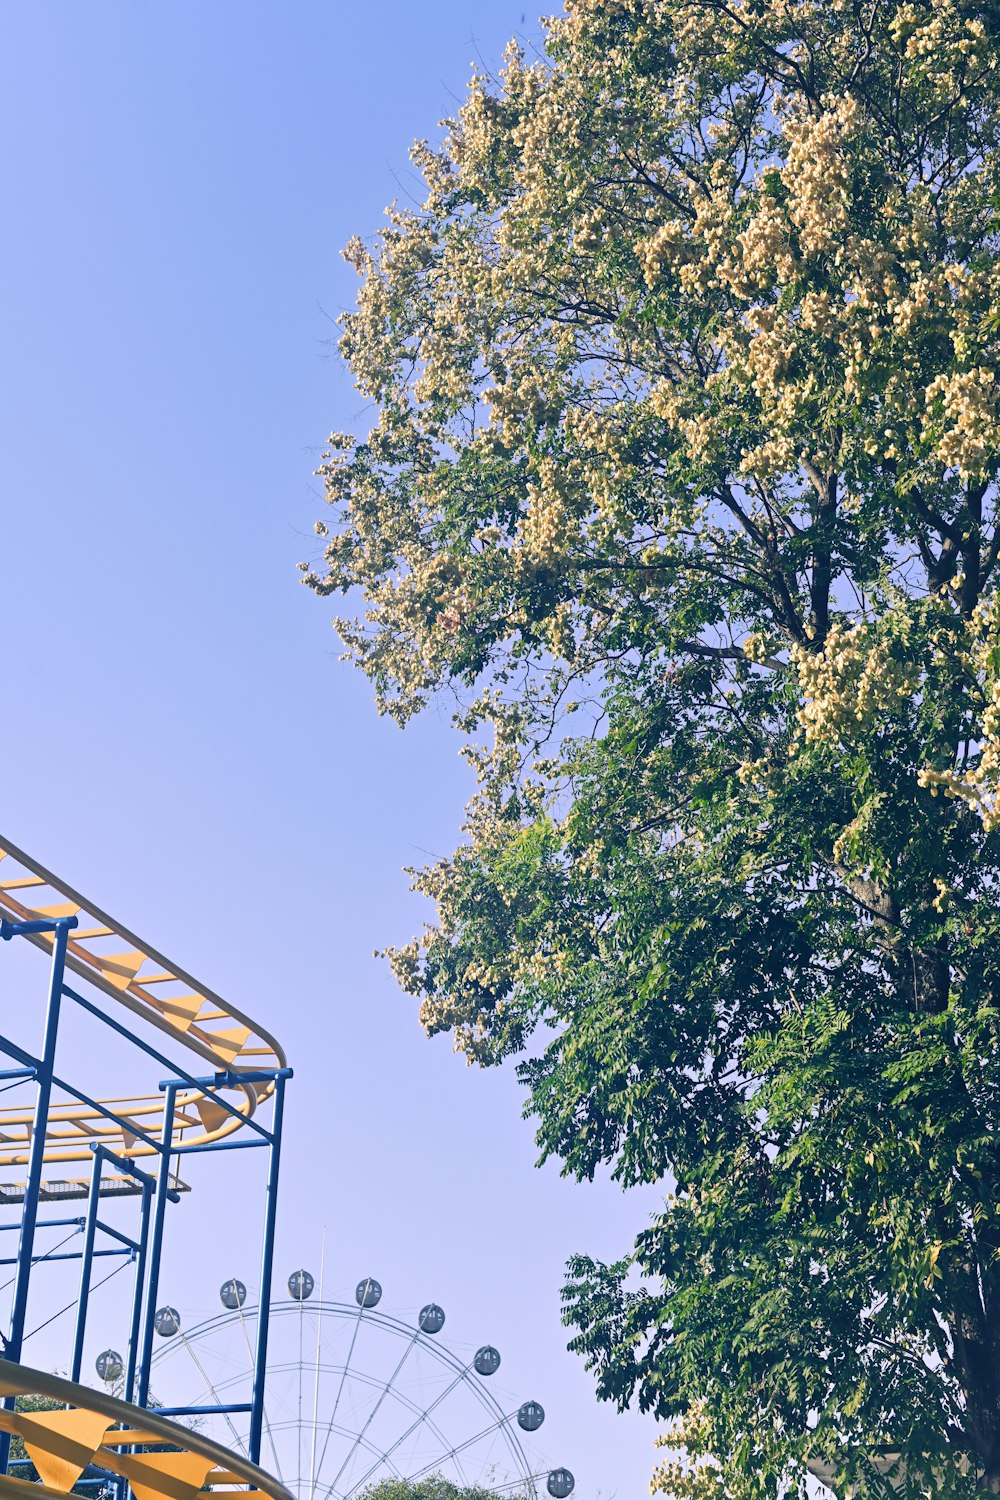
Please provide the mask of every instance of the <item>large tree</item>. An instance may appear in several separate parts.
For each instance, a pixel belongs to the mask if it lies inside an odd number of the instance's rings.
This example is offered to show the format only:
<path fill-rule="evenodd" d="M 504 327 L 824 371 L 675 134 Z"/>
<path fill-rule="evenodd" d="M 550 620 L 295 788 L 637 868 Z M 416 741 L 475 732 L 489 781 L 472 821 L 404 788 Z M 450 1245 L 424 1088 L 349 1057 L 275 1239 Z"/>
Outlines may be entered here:
<path fill-rule="evenodd" d="M 437 922 L 392 959 L 429 1032 L 449 1031 L 469 1059 L 488 1065 L 517 1053 L 542 1152 L 582 1179 L 607 1162 L 623 1183 L 662 1182 L 671 1196 L 619 1265 L 572 1262 L 566 1312 L 604 1398 L 654 1410 L 702 1465 L 668 1464 L 660 1480 L 681 1492 L 773 1496 L 823 1464 L 873 1495 L 887 1484 L 944 1497 L 1000 1489 L 1000 790 L 1000 609 L 996 488 L 999 419 L 1000 10 L 994 0 L 572 0 L 535 58 L 511 46 L 498 79 L 478 75 L 439 147 L 415 146 L 427 193 L 419 209 L 394 208 L 376 244 L 348 247 L 363 282 L 341 346 L 376 420 L 367 436 L 334 436 L 322 470 L 332 513 L 306 583 L 362 602 L 337 628 L 389 714 L 403 722 L 447 687 L 480 778 L 461 849 L 415 877 L 437 906 Z"/>

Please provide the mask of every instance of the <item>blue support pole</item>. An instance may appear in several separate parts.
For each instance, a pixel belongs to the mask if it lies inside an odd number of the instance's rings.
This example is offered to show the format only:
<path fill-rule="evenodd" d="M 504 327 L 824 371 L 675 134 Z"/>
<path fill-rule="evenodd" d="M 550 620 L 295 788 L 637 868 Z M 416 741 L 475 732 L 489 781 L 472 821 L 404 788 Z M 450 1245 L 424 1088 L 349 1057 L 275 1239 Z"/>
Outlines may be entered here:
<path fill-rule="evenodd" d="M 0 1050 L 6 1056 L 16 1059 L 23 1064 L 26 1076 L 34 1076 L 39 1066 L 39 1060 L 18 1046 L 10 1039 L 6 1037 L 0 1037 Z"/>
<path fill-rule="evenodd" d="M 78 1251 L 73 1252 L 49 1253 L 35 1257 L 35 1263 L 43 1262 L 48 1265 L 58 1262 L 77 1260 L 81 1259 L 82 1252 Z M 126 1255 L 133 1259 L 135 1252 L 126 1246 L 111 1248 L 93 1249 L 92 1258 Z M 16 1265 L 16 1258 L 2 1258 L 0 1262 L 0 1266 L 7 1265 Z"/>
<path fill-rule="evenodd" d="M 36 1220 L 36 1230 L 42 1228 L 77 1226 L 82 1230 L 86 1219 L 82 1216 Z M 20 1223 L 11 1223 L 9 1224 L 0 1224 L 0 1231 L 20 1231 Z"/>
<path fill-rule="evenodd" d="M 34 920 L 10 920 L 5 918 L 0 921 L 0 938 L 6 941 L 15 936 L 25 936 L 35 934 L 58 932 L 59 928 L 64 926 L 77 927 L 77 919 L 73 917 L 56 918 L 47 917 Z"/>
<path fill-rule="evenodd" d="M 192 1416 L 226 1414 L 244 1414 L 252 1411 L 252 1405 L 248 1403 L 232 1403 L 228 1404 L 175 1407 L 156 1407 L 157 1416 Z"/>
<path fill-rule="evenodd" d="M 122 1245 L 137 1253 L 140 1247 L 138 1242 L 120 1232 L 100 1219 L 97 1219 L 97 1229 L 109 1237 L 117 1241 Z"/>
<path fill-rule="evenodd" d="M 52 1086 L 68 932 L 78 924 L 75 916 L 40 925 L 37 929 L 52 931 L 54 936 L 42 1054 L 36 1074 L 38 1089 L 32 1127 L 32 1137 L 25 1189 L 9 1337 L 5 1340 L 4 1357 L 11 1362 L 20 1362 L 23 1341 L 39 1199 L 44 1162 L 45 1140 Z M 0 1473 L 6 1473 L 9 1454 L 9 1434 L 3 1432 L 0 1436 Z M 35 924 L 11 924 L 5 921 L 0 926 L 0 937 L 6 940 L 17 934 L 17 925 L 35 928 Z M 11 1411 L 14 1407 L 14 1397 L 5 1397 L 3 1407 Z"/>
<path fill-rule="evenodd" d="M 164 1225 L 164 1217 L 169 1188 L 169 1175 L 176 1095 L 179 1085 L 168 1081 L 165 1085 L 165 1100 L 156 1190 L 149 1274 L 146 1291 L 137 1403 L 141 1407 L 145 1407 L 148 1401 L 154 1325 Z"/>
<path fill-rule="evenodd" d="M 101 1183 L 103 1168 L 103 1157 L 99 1149 L 93 1154 L 92 1173 L 84 1231 L 84 1244 L 82 1253 L 81 1276 L 74 1341 L 74 1350 L 70 1378 L 75 1382 L 79 1382 L 82 1363 L 86 1321 L 88 1307 Z"/>
<path fill-rule="evenodd" d="M 252 1149 L 270 1145 L 270 1137 L 261 1135 L 251 1140 L 221 1140 L 187 1144 L 177 1146 L 174 1152 L 175 1156 L 226 1151 Z"/>
<path fill-rule="evenodd" d="M 261 1273 L 251 1418 L 249 1437 L 249 1454 L 252 1462 L 259 1464 L 262 1438 L 267 1350 L 280 1153 L 283 1117 L 285 1077 L 279 1073 L 275 1078 L 274 1111 L 270 1144 Z"/>
<path fill-rule="evenodd" d="M 142 1197 L 140 1213 L 140 1227 L 126 1363 L 124 1398 L 128 1403 L 133 1401 L 136 1371 L 138 1357 L 140 1326 L 142 1314 L 144 1278 L 146 1269 L 152 1184 L 147 1178 L 142 1181 Z"/>
<path fill-rule="evenodd" d="M 25 1188 L 10 1332 L 6 1342 L 5 1357 L 14 1362 L 20 1361 L 42 1175 L 48 1113 L 51 1095 L 68 931 L 78 924 L 74 916 L 47 924 L 54 937 L 42 1055 L 37 1075 L 38 1089 L 32 1127 L 32 1137 Z M 18 924 L 43 931 L 46 924 Z M 2 935 L 6 938 L 14 934 L 4 930 Z"/>

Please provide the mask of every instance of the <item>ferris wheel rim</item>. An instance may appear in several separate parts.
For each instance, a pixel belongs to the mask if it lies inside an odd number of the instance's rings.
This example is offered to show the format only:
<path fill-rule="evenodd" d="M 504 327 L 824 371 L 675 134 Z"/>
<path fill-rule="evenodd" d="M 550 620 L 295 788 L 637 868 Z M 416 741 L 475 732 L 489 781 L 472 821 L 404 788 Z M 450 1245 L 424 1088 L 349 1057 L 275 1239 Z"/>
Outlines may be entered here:
<path fill-rule="evenodd" d="M 371 1323 L 387 1327 L 390 1331 L 411 1338 L 440 1362 L 448 1364 L 455 1373 L 471 1370 L 471 1364 L 462 1362 L 445 1343 L 437 1341 L 437 1335 L 427 1334 L 393 1315 L 370 1308 L 360 1309 L 360 1316 Z M 307 1304 L 291 1298 L 274 1298 L 269 1305 L 269 1317 L 274 1318 L 317 1310 L 337 1316 L 348 1315 L 355 1319 L 359 1317 L 358 1305 L 336 1300 L 309 1297 Z M 247 1301 L 242 1307 L 227 1309 L 199 1322 L 187 1330 L 180 1329 L 191 1342 L 219 1328 L 258 1316 L 260 1303 Z M 152 1357 L 153 1366 L 163 1359 L 171 1347 L 172 1337 Z M 492 1400 L 486 1387 L 476 1387 Z"/>
<path fill-rule="evenodd" d="M 309 1308 L 323 1315 L 348 1316 L 356 1320 L 362 1319 L 413 1342 L 454 1373 L 464 1378 L 475 1373 L 471 1361 L 464 1363 L 446 1344 L 437 1342 L 437 1335 L 428 1335 L 392 1315 L 367 1308 L 359 1310 L 358 1306 L 329 1299 L 309 1299 Z M 239 1326 L 241 1321 L 248 1322 L 259 1314 L 259 1303 L 247 1303 L 240 1308 L 225 1310 L 195 1325 L 189 1330 L 179 1329 L 180 1336 L 194 1344 L 208 1334 L 229 1326 Z M 501 1421 L 506 1421 L 509 1416 L 488 1388 L 479 1382 L 485 1377 L 469 1381 L 469 1387 L 486 1408 Z M 305 1308 L 298 1300 L 288 1298 L 271 1300 L 269 1314 L 271 1318 L 299 1314 L 305 1316 Z M 174 1346 L 172 1337 L 153 1355 L 152 1367 L 163 1361 Z"/>
<path fill-rule="evenodd" d="M 517 1480 L 499 1487 L 497 1493 L 523 1485 L 529 1495 L 537 1496 L 537 1474 L 516 1432 L 515 1413 L 507 1413 L 476 1372 L 471 1359 L 465 1362 L 434 1334 L 430 1334 L 384 1311 L 327 1298 L 273 1298 L 269 1305 L 269 1318 L 305 1317 L 306 1313 L 355 1321 L 359 1326 L 362 1320 L 420 1348 L 460 1381 L 494 1422 L 478 1436 L 483 1439 L 492 1432 L 502 1436 L 518 1473 Z M 259 1317 L 260 1303 L 248 1301 L 234 1308 L 226 1308 L 169 1338 L 153 1356 L 150 1367 L 155 1369 L 183 1344 L 199 1344 L 224 1329 L 243 1326 Z M 412 1411 L 447 1448 L 441 1455 L 442 1463 L 452 1459 L 462 1472 L 456 1454 L 464 1445 L 450 1445 L 444 1434 L 429 1419 L 429 1410 L 400 1397 L 398 1387 L 390 1393 Z M 389 1392 L 391 1383 L 366 1376 L 355 1368 L 350 1373 L 371 1387 Z M 331 1431 L 350 1438 L 370 1452 L 376 1451 L 356 1434 L 326 1423 Z M 245 1377 L 243 1371 L 213 1384 L 218 1391 Z M 360 1486 L 340 1498 L 331 1486 L 322 1500 L 347 1500 Z M 389 1455 L 394 1450 L 378 1451 L 377 1457 L 398 1475 Z M 343 1366 L 321 1366 L 325 1372 L 347 1373 L 350 1361 Z M 275 1372 L 299 1368 L 298 1360 L 274 1366 Z M 294 1422 L 270 1425 L 274 1429 L 309 1425 Z"/>

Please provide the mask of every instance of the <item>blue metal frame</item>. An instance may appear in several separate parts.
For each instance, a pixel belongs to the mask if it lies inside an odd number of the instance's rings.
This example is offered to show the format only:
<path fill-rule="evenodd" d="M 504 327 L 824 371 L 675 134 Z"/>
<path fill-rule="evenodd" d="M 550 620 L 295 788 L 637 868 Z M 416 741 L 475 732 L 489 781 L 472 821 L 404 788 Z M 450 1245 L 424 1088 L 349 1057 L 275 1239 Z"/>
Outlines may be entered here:
<path fill-rule="evenodd" d="M 274 1114 L 269 1151 L 269 1165 L 266 1199 L 257 1336 L 255 1357 L 251 1423 L 249 1439 L 251 1461 L 259 1464 L 262 1437 L 264 1392 L 273 1264 L 273 1253 L 276 1218 L 281 1136 L 283 1120 L 285 1076 L 279 1074 L 275 1080 Z"/>
<path fill-rule="evenodd" d="M 148 1204 L 154 1184 L 150 1176 L 101 1144 L 92 1144 L 93 1162 L 87 1214 L 84 1223 L 84 1246 L 81 1255 L 81 1279 L 78 1303 L 73 1356 L 70 1379 L 80 1381 L 89 1297 L 92 1265 L 95 1255 L 128 1254 L 136 1264 L 136 1284 L 141 1285 L 145 1268 L 145 1243 L 147 1236 Z M 140 1241 L 133 1240 L 99 1219 L 100 1187 L 105 1163 L 115 1166 L 122 1174 L 132 1177 L 141 1187 L 141 1203 Z M 97 1229 L 120 1243 L 121 1248 L 95 1251 L 94 1245 Z M 134 1296 L 132 1316 L 130 1320 L 129 1355 L 132 1377 L 134 1381 L 134 1345 L 136 1314 Z M 130 1383 L 126 1375 L 126 1389 Z"/>
<path fill-rule="evenodd" d="M 0 1224 L 0 1230 L 19 1230 L 17 1254 L 0 1262 L 16 1266 L 11 1326 L 0 1357 L 19 1362 L 24 1341 L 31 1268 L 41 1260 L 81 1260 L 79 1296 L 74 1330 L 71 1379 L 81 1378 L 94 1260 L 108 1256 L 127 1256 L 135 1265 L 123 1397 L 142 1407 L 148 1404 L 153 1339 L 167 1203 L 180 1201 L 180 1193 L 170 1185 L 171 1159 L 188 1154 L 265 1147 L 269 1155 L 264 1213 L 260 1301 L 251 1402 L 226 1405 L 158 1408 L 166 1416 L 191 1416 L 222 1412 L 250 1414 L 249 1454 L 252 1462 L 260 1462 L 270 1302 L 285 1085 L 293 1070 L 230 1069 L 202 1079 L 185 1070 L 64 982 L 68 935 L 77 924 L 76 916 L 18 922 L 0 919 L 0 939 L 50 932 L 54 937 L 41 1056 L 35 1058 L 0 1034 L 0 1051 L 21 1065 L 0 1071 L 0 1081 L 36 1080 L 37 1090 L 20 1223 Z M 54 1073 L 61 1006 L 68 999 L 171 1072 L 159 1085 L 165 1096 L 160 1138 L 153 1137 Z M 143 1171 L 99 1141 L 92 1144 L 93 1160 L 85 1215 L 63 1218 L 38 1218 L 48 1117 L 54 1086 L 130 1134 L 156 1153 L 156 1173 Z M 177 1093 L 186 1087 L 211 1092 L 213 1102 L 240 1121 L 252 1138 L 173 1145 Z M 101 1176 L 106 1165 L 133 1180 L 139 1188 L 139 1228 L 135 1239 L 100 1220 Z M 270 1129 L 245 1114 L 216 1091 L 261 1082 L 273 1084 L 274 1110 Z M 36 1232 L 41 1229 L 77 1226 L 82 1236 L 82 1247 L 65 1253 L 35 1254 Z M 10 1435 L 0 1432 L 0 1474 L 7 1472 Z M 98 1236 L 107 1237 L 113 1244 L 98 1245 Z M 2 1404 L 10 1410 L 15 1401 L 8 1396 Z"/>
<path fill-rule="evenodd" d="M 5 1342 L 5 1358 L 15 1362 L 20 1360 L 22 1347 L 44 1154 L 48 1114 L 51 1097 L 68 933 L 79 924 L 74 916 L 55 920 L 48 924 L 37 922 L 14 924 L 4 921 L 0 926 L 0 936 L 5 940 L 32 932 L 52 931 L 54 938 L 42 1054 L 35 1075 L 38 1083 L 17 1259 L 17 1270 L 11 1317 L 10 1333 Z"/>
<path fill-rule="evenodd" d="M 177 1085 L 172 1082 L 165 1085 L 165 1101 L 155 1198 L 152 1244 L 144 1314 L 141 1357 L 139 1364 L 139 1387 L 137 1401 L 139 1406 L 146 1406 L 148 1400 L 155 1312 L 158 1287 L 167 1194 L 169 1186 L 170 1148 L 173 1132 Z"/>
<path fill-rule="evenodd" d="M 30 1069 L 38 1085 L 33 1121 L 33 1129 L 16 1261 L 16 1274 L 9 1335 L 4 1340 L 4 1358 L 13 1361 L 21 1360 L 31 1267 L 34 1260 L 34 1241 L 42 1176 L 45 1137 L 51 1094 L 68 934 L 78 924 L 75 916 L 48 922 L 11 923 L 5 919 L 0 922 L 0 939 L 7 941 L 18 935 L 28 935 L 32 932 L 52 932 L 54 937 L 43 1039 L 42 1057 L 37 1060 L 30 1059 L 18 1049 L 14 1052 Z M 0 1472 L 6 1472 L 9 1455 L 9 1434 L 3 1432 L 0 1436 Z M 5 1397 L 2 1406 L 8 1410 L 14 1410 L 15 1398 Z"/>
<path fill-rule="evenodd" d="M 136 1369 L 143 1304 L 143 1289 L 148 1253 L 151 1202 L 155 1184 L 148 1174 L 142 1174 L 142 1191 L 140 1211 L 140 1228 L 136 1259 L 136 1270 L 134 1280 L 123 1398 L 129 1402 L 133 1401 L 135 1392 Z"/>

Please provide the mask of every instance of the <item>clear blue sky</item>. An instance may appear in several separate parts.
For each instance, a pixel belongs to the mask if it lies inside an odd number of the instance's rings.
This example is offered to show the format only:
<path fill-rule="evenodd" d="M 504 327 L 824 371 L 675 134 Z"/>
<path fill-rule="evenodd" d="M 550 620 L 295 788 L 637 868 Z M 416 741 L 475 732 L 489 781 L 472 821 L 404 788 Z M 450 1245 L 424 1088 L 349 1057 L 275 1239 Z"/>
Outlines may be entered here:
<path fill-rule="evenodd" d="M 312 474 L 327 431 L 365 421 L 332 351 L 333 318 L 354 295 L 353 275 L 337 253 L 352 232 L 373 233 L 385 203 L 410 184 L 406 147 L 453 107 L 475 54 L 494 63 L 512 31 L 538 32 L 520 3 L 380 0 L 351 6 L 318 0 L 4 1 L 0 14 L 2 388 L 0 392 L 3 831 L 278 1034 L 294 1063 L 278 1267 L 315 1263 L 324 1226 L 332 1284 L 378 1275 L 394 1308 L 441 1300 L 457 1339 L 490 1338 L 503 1349 L 508 1384 L 546 1405 L 545 1453 L 575 1470 L 582 1499 L 643 1494 L 653 1458 L 649 1423 L 596 1408 L 590 1377 L 567 1351 L 557 1312 L 563 1261 L 575 1249 L 612 1257 L 624 1250 L 654 1199 L 561 1182 L 553 1166 L 538 1173 L 514 1078 L 468 1070 L 442 1039 L 429 1043 L 372 949 L 412 934 L 422 916 L 400 867 L 453 847 L 468 786 L 444 709 L 403 734 L 375 716 L 366 684 L 338 659 L 327 606 L 299 586 L 294 562 L 312 553 L 311 523 L 322 507 Z M 165 1288 L 190 1319 L 212 1309 L 218 1280 L 244 1268 L 235 1203 L 207 1192 L 186 1200 Z"/>

